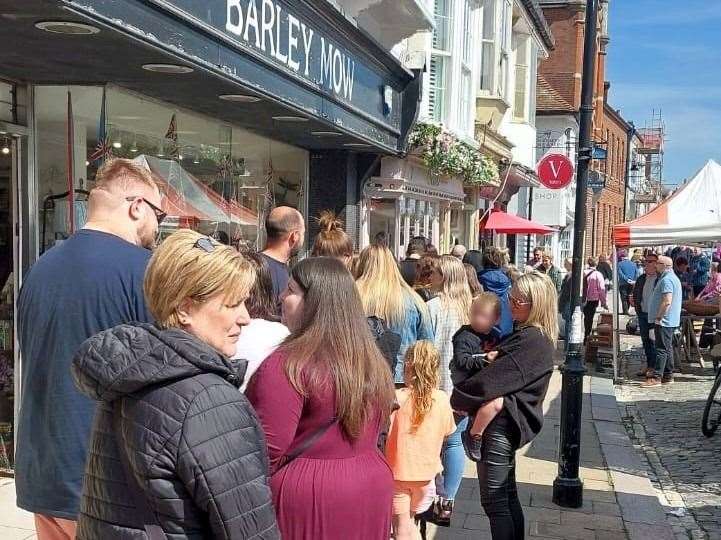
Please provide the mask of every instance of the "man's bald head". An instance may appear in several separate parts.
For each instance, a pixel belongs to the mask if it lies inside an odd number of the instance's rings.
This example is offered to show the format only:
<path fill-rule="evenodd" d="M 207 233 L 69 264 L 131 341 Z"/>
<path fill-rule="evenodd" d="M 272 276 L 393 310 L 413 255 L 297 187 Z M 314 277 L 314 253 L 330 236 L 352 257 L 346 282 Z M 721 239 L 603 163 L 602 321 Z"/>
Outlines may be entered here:
<path fill-rule="evenodd" d="M 291 207 L 285 206 L 273 208 L 267 217 L 265 224 L 267 237 L 269 242 L 277 242 L 285 240 L 292 232 L 304 231 L 304 222 L 303 217 L 299 211 Z"/>
<path fill-rule="evenodd" d="M 286 262 L 292 257 L 297 255 L 304 243 L 305 231 L 305 223 L 302 214 L 294 208 L 282 206 L 271 210 L 265 221 L 267 239 L 264 253 L 274 252 L 273 256 L 281 261 Z"/>

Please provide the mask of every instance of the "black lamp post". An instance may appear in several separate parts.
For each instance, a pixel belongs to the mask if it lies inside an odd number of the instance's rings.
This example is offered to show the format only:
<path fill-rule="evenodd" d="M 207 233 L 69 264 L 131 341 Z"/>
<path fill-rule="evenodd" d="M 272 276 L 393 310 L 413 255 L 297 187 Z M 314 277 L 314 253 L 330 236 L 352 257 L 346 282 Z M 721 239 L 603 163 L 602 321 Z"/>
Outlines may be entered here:
<path fill-rule="evenodd" d="M 580 455 L 580 435 L 582 411 L 583 377 L 586 371 L 582 357 L 581 290 L 589 167 L 592 159 L 592 146 L 591 133 L 594 108 L 594 91 L 598 13 L 596 0 L 587 0 L 583 64 L 582 92 L 580 113 L 579 140 L 572 275 L 572 325 L 565 362 L 561 369 L 562 374 L 561 415 L 558 474 L 553 485 L 553 501 L 560 506 L 575 508 L 581 507 L 583 503 L 583 484 L 579 477 Z"/>

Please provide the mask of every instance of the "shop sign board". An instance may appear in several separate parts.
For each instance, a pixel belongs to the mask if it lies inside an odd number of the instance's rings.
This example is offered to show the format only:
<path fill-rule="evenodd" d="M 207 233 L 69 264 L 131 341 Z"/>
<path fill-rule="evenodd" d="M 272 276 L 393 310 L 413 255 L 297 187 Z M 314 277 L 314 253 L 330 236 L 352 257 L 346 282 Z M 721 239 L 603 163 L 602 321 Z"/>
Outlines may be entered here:
<path fill-rule="evenodd" d="M 537 174 L 541 183 L 548 189 L 560 189 L 564 188 L 570 184 L 574 176 L 574 164 L 568 157 L 562 154 L 553 153 L 547 155 L 540 160 L 537 166 Z"/>
<path fill-rule="evenodd" d="M 322 119 L 394 151 L 406 129 L 403 96 L 414 76 L 374 41 L 361 32 L 333 8 L 318 0 L 62 0 L 74 12 L 114 27 L 131 36 L 235 81 L 282 104 L 287 104 L 309 116 Z"/>
<path fill-rule="evenodd" d="M 368 64 L 354 54 L 348 45 L 339 41 L 340 34 L 330 37 L 331 29 L 323 27 L 317 17 L 311 19 L 312 15 L 303 2 L 279 0 L 150 0 L 160 5 L 171 4 L 180 15 L 214 29 L 239 48 L 256 56 L 265 62 L 292 74 L 325 93 L 361 108 L 368 96 L 359 92 L 358 86 L 373 81 L 373 89 L 382 115 L 387 116 L 392 110 L 392 88 Z"/>

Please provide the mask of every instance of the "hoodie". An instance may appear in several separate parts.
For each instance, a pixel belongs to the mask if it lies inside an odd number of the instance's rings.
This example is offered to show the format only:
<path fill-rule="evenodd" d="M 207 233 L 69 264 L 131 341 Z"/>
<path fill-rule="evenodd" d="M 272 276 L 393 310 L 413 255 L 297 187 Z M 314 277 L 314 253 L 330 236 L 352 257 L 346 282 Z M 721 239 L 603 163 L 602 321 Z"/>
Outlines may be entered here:
<path fill-rule="evenodd" d="M 479 280 L 485 291 L 493 292 L 499 297 L 501 305 L 501 314 L 499 324 L 495 327 L 500 337 L 504 337 L 510 334 L 513 330 L 513 323 L 510 309 L 509 296 L 512 283 L 510 279 L 506 273 L 500 269 L 494 268 L 487 268 L 478 273 Z"/>
<path fill-rule="evenodd" d="M 137 323 L 118 326 L 96 335 L 82 345 L 73 362 L 72 374 L 79 391 L 100 403 L 93 427 L 78 520 L 77 539 L 116 538 L 140 538 L 144 527 L 137 507 L 144 504 L 155 517 L 166 535 L 175 539 L 208 537 L 228 539 L 279 539 L 268 483 L 268 460 L 263 432 L 249 403 L 239 389 L 243 378 L 244 362 L 233 363 L 193 336 L 179 329 L 162 330 L 152 325 Z M 144 501 L 134 500 L 119 460 L 119 451 L 125 452 L 133 475 L 146 496 Z M 115 417 L 118 412 L 121 437 L 117 437 Z"/>

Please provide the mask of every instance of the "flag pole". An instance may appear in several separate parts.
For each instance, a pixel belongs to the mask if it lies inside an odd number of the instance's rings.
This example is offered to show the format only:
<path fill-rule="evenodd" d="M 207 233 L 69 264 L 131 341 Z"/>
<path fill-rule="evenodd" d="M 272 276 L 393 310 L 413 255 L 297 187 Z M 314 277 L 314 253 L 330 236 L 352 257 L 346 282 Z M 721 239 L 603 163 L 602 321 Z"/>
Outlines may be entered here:
<path fill-rule="evenodd" d="M 66 160 L 67 166 L 67 173 L 69 214 L 69 233 L 72 235 L 75 231 L 74 200 L 74 154 L 73 150 L 74 140 L 74 130 L 71 92 L 67 91 L 67 122 L 66 126 L 67 130 Z"/>

